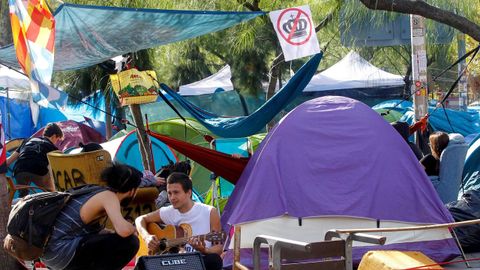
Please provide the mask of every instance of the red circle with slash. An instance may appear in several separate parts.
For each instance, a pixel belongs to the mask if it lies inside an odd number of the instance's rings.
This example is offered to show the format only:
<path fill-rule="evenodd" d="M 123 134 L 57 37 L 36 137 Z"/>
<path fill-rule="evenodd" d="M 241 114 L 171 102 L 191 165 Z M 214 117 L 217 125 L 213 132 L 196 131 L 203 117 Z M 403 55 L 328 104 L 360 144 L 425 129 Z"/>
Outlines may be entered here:
<path fill-rule="evenodd" d="M 312 23 L 309 17 L 306 12 L 302 10 L 297 8 L 291 8 L 284 10 L 279 16 L 277 22 L 277 28 L 279 32 L 283 39 L 288 43 L 292 45 L 302 45 L 309 41 L 312 34 Z M 296 14 L 293 27 L 292 26 L 292 30 L 297 28 L 296 27 L 302 15 L 304 15 L 305 16 L 307 20 L 307 24 L 309 29 L 307 37 L 303 40 L 298 42 L 292 41 L 292 37 L 293 31 L 292 31 L 287 35 L 282 31 L 284 30 L 280 27 L 280 23 L 287 12 L 291 12 L 292 11 L 296 11 Z"/>

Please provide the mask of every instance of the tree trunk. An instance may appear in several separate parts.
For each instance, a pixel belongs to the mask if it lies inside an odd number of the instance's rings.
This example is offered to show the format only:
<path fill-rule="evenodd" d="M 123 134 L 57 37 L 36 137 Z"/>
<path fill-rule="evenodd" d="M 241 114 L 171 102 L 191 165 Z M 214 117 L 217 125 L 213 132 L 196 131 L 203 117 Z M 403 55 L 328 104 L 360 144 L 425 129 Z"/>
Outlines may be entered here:
<path fill-rule="evenodd" d="M 111 99 L 109 95 L 105 95 L 105 111 L 107 112 L 105 118 L 106 139 L 109 140 L 112 136 L 112 118 L 111 113 L 112 115 L 111 106 Z"/>
<path fill-rule="evenodd" d="M 407 14 L 415 14 L 450 26 L 470 36 L 475 40 L 480 42 L 480 26 L 464 17 L 449 11 L 438 8 L 427 3 L 422 0 L 358 0 L 361 2 L 368 8 L 374 10 L 394 11 L 395 12 Z"/>
<path fill-rule="evenodd" d="M 279 74 L 281 73 L 280 65 L 284 60 L 284 58 L 283 53 L 280 53 L 275 59 L 272 64 L 272 68 L 270 72 L 270 77 L 268 89 L 266 95 L 266 101 L 268 101 L 275 93 L 275 89 L 278 82 L 280 78 Z M 276 120 L 274 119 L 268 123 L 267 126 L 267 132 L 276 124 Z"/>
<path fill-rule="evenodd" d="M 410 78 L 412 71 L 412 65 L 411 60 L 410 62 L 405 75 L 403 79 L 405 83 L 403 94 L 404 94 L 404 99 L 406 99 L 410 98 L 412 94 L 411 87 L 411 82 Z"/>
<path fill-rule="evenodd" d="M 0 46 L 5 46 L 10 44 L 13 43 L 10 21 L 9 12 L 9 8 L 8 1 L 6 0 L 0 0 Z"/>
<path fill-rule="evenodd" d="M 148 136 L 145 131 L 144 126 L 140 105 L 136 104 L 131 104 L 133 105 L 129 105 L 134 121 L 134 122 L 137 127 L 137 136 L 139 144 L 139 148 L 142 158 L 142 162 L 145 170 L 150 170 L 148 171 L 154 172 L 154 167 L 152 164 L 153 161 L 151 149 Z"/>

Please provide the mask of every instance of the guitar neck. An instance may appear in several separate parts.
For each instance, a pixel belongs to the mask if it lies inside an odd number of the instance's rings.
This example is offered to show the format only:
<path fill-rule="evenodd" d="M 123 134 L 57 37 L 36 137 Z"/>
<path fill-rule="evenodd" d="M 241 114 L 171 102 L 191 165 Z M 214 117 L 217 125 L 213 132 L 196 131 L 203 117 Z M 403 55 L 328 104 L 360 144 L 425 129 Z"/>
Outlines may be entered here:
<path fill-rule="evenodd" d="M 195 238 L 201 240 L 199 241 L 203 241 L 206 240 L 206 236 L 208 235 L 197 235 L 199 236 L 186 237 L 171 239 L 166 240 L 167 247 L 168 246 L 177 246 L 187 244 L 190 239 Z"/>

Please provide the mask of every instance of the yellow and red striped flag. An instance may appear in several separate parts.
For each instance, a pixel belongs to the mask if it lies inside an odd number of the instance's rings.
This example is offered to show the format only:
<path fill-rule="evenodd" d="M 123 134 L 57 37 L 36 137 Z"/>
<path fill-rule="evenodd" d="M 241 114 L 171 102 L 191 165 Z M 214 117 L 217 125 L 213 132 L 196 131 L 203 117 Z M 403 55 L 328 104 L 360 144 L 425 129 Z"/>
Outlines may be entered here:
<path fill-rule="evenodd" d="M 48 8 L 44 0 L 9 0 L 10 15 L 11 21 L 13 39 L 17 57 L 19 64 L 32 81 L 33 86 L 37 81 L 48 85 L 50 84 L 53 71 L 55 32 L 55 22 L 54 17 Z"/>

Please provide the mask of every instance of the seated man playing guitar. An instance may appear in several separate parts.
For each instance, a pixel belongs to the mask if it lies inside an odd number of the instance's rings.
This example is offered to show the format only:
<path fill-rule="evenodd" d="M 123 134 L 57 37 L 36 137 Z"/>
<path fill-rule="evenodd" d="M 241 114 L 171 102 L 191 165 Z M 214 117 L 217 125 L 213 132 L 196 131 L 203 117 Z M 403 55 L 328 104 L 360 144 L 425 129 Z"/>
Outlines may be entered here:
<path fill-rule="evenodd" d="M 197 203 L 192 200 L 192 181 L 189 176 L 183 173 L 175 172 L 168 176 L 167 181 L 167 189 L 168 195 L 171 205 L 167 207 L 163 207 L 155 211 L 137 218 L 135 222 L 137 229 L 147 246 L 150 254 L 158 253 L 179 245 L 188 244 L 183 248 L 187 252 L 200 252 L 203 256 L 204 262 L 207 270 L 213 270 L 222 269 L 222 260 L 220 256 L 223 250 L 222 239 L 217 236 L 221 234 L 221 226 L 219 214 L 214 207 L 200 203 Z M 165 231 L 173 229 L 173 237 L 162 236 L 162 229 L 159 229 L 157 223 L 161 223 L 175 226 L 166 226 Z M 210 240 L 212 241 L 204 241 L 204 239 Z"/>

